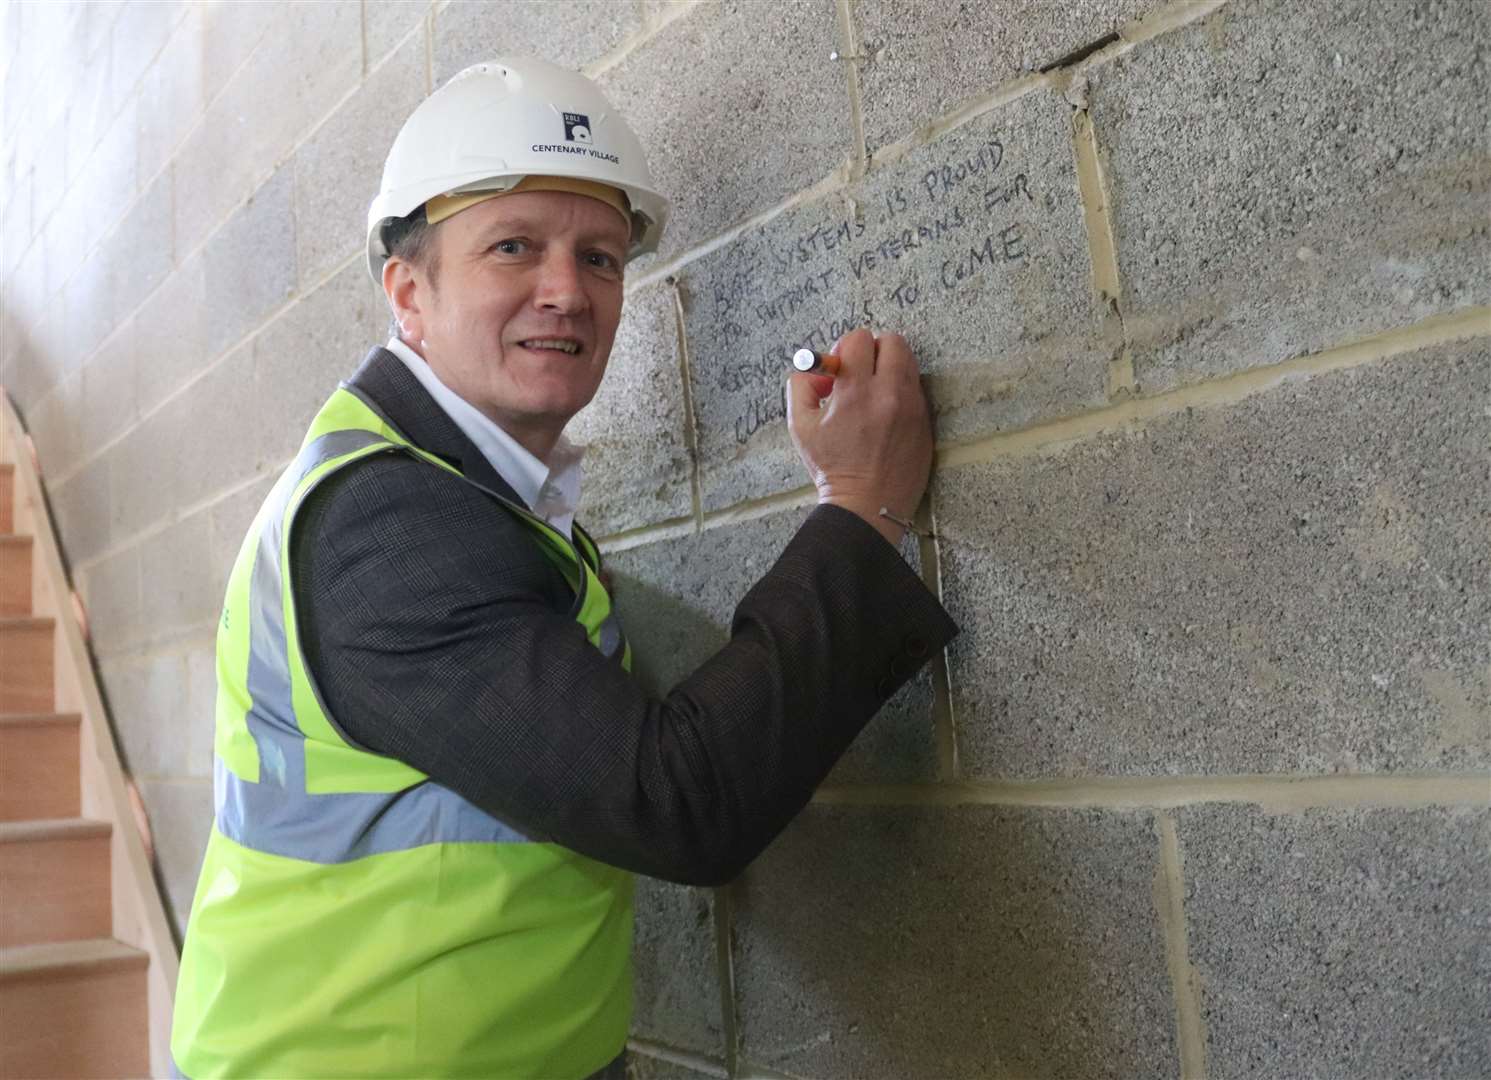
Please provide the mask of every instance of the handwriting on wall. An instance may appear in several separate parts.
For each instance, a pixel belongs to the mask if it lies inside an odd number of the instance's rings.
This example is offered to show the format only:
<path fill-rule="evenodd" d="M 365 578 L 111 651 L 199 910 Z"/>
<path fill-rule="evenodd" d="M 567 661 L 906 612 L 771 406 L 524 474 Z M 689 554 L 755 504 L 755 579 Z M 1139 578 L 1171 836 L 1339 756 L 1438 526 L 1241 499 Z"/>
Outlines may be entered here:
<path fill-rule="evenodd" d="M 874 189 L 853 215 L 815 225 L 781 241 L 764 234 L 715 274 L 704 301 L 725 358 L 709 375 L 726 395 L 751 395 L 733 418 L 732 435 L 742 446 L 764 427 L 784 418 L 782 384 L 792 353 L 801 346 L 826 351 L 839 336 L 860 325 L 897 326 L 914 320 L 918 306 L 945 300 L 956 302 L 960 291 L 1000 273 L 1015 274 L 1029 264 L 1030 207 L 1037 199 L 1030 176 L 1010 166 L 1001 140 L 993 138 L 926 169 L 918 182 L 888 183 Z"/>

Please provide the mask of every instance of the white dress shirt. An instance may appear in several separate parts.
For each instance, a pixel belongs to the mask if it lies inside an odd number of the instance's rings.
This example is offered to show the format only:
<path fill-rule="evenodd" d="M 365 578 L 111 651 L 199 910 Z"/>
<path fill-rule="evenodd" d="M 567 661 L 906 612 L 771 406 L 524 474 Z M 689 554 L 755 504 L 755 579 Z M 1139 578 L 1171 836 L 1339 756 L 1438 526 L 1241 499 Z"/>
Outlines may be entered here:
<path fill-rule="evenodd" d="M 580 494 L 584 448 L 571 443 L 561 434 L 547 462 L 538 459 L 493 421 L 445 385 L 422 357 L 400 339 L 394 336 L 385 347 L 401 360 L 443 410 L 483 455 L 491 466 L 514 490 L 529 508 L 553 528 L 572 539 L 572 525 Z"/>

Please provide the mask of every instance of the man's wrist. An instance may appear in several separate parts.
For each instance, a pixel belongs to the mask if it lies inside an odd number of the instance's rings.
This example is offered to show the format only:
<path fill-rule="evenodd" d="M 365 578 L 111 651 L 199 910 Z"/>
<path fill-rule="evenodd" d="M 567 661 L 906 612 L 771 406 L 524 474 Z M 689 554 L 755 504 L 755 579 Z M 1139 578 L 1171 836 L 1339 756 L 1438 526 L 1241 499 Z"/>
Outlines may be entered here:
<path fill-rule="evenodd" d="M 829 496 L 819 500 L 824 504 L 834 505 L 857 515 L 878 532 L 894 547 L 899 550 L 906 531 L 903 526 L 879 513 L 883 504 L 876 502 L 872 503 L 861 499 L 837 496 Z"/>

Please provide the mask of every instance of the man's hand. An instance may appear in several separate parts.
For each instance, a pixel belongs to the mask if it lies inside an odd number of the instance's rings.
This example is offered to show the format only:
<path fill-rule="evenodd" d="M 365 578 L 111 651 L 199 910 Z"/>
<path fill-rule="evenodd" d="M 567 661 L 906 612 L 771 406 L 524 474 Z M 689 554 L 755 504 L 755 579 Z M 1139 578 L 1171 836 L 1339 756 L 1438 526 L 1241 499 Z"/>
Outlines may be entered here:
<path fill-rule="evenodd" d="M 817 488 L 820 502 L 835 504 L 860 516 L 898 546 L 905 529 L 878 514 L 882 507 L 907 520 L 913 515 L 928 482 L 934 447 L 928 405 L 919 381 L 919 367 L 904 338 L 897 334 L 872 335 L 868 329 L 858 329 L 842 338 L 833 350 L 841 361 L 837 379 L 795 372 L 790 378 L 787 393 L 787 423 L 795 444 Z"/>

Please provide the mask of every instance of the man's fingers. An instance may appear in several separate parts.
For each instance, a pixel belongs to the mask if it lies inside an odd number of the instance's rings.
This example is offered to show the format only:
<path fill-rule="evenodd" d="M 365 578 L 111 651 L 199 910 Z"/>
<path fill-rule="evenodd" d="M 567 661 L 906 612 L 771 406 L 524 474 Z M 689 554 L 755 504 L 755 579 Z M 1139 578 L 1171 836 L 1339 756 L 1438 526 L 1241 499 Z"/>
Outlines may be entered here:
<path fill-rule="evenodd" d="M 795 372 L 789 377 L 786 389 L 787 420 L 789 427 L 805 424 L 816 424 L 819 419 L 820 401 L 826 395 L 820 394 L 817 383 L 824 377 Z"/>
<path fill-rule="evenodd" d="M 851 380 L 870 376 L 876 371 L 876 341 L 874 335 L 865 327 L 853 331 L 839 339 L 833 350 L 839 358 L 840 364 L 838 378 L 843 379 L 847 377 Z"/>
<path fill-rule="evenodd" d="M 879 336 L 876 342 L 877 348 L 877 372 L 908 380 L 919 376 L 919 367 L 914 355 L 904 337 L 896 333 L 887 333 Z"/>
<path fill-rule="evenodd" d="M 847 375 L 852 379 L 885 373 L 907 382 L 920 377 L 919 365 L 906 339 L 898 333 L 887 333 L 876 336 L 867 328 L 859 328 L 842 337 L 833 349 L 840 359 L 840 379 Z"/>

